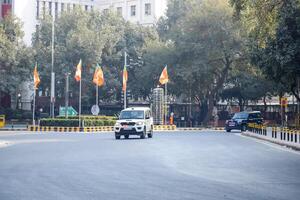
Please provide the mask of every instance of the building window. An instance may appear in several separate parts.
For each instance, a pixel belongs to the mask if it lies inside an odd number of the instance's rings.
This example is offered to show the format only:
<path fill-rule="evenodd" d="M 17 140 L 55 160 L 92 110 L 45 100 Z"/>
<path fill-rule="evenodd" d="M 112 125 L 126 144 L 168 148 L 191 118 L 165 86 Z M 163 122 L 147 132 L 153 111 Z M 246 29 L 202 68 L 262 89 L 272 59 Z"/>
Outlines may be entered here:
<path fill-rule="evenodd" d="M 4 0 L 3 4 L 12 4 L 12 0 Z"/>
<path fill-rule="evenodd" d="M 120 16 L 122 16 L 123 10 L 122 12 L 122 7 L 117 7 L 117 14 Z"/>
<path fill-rule="evenodd" d="M 151 15 L 151 4 L 150 3 L 146 3 L 145 6 L 145 15 Z"/>
<path fill-rule="evenodd" d="M 39 19 L 40 13 L 40 4 L 39 0 L 37 0 L 37 7 L 36 18 Z"/>
<path fill-rule="evenodd" d="M 67 6 L 67 11 L 70 12 L 70 3 L 68 3 Z"/>
<path fill-rule="evenodd" d="M 131 7 L 131 16 L 136 16 L 136 6 L 134 5 L 132 6 Z"/>
<path fill-rule="evenodd" d="M 103 10 L 104 14 L 108 14 L 108 9 L 105 9 Z"/>
<path fill-rule="evenodd" d="M 61 12 L 64 12 L 64 3 L 61 3 Z"/>
<path fill-rule="evenodd" d="M 73 10 L 77 9 L 76 8 L 76 4 L 73 4 Z"/>
<path fill-rule="evenodd" d="M 88 11 L 88 5 L 85 5 L 85 11 Z"/>
<path fill-rule="evenodd" d="M 49 15 L 52 16 L 52 2 L 49 2 L 49 7 L 48 5 L 49 9 Z"/>
<path fill-rule="evenodd" d="M 55 16 L 57 19 L 58 15 L 58 2 L 55 2 Z"/>
<path fill-rule="evenodd" d="M 47 2 L 43 1 L 43 18 L 45 18 L 46 10 L 46 3 Z"/>
<path fill-rule="evenodd" d="M 91 11 L 93 11 L 93 6 L 91 6 Z"/>

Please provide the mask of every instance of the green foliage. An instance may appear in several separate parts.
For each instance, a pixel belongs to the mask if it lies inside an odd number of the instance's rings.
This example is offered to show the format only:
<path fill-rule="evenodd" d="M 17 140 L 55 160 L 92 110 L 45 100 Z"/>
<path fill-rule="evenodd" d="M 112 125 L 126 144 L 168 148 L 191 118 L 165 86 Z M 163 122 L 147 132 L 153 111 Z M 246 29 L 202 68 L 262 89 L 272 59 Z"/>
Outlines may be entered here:
<path fill-rule="evenodd" d="M 129 23 L 112 11 L 105 13 L 99 13 L 98 11 L 86 12 L 81 9 L 77 9 L 76 11 L 63 13 L 55 22 L 55 64 L 56 79 L 58 84 L 56 84 L 57 91 L 62 97 L 64 93 L 65 73 L 69 72 L 73 78 L 75 71 L 75 67 L 81 58 L 83 63 L 82 84 L 83 90 L 82 94 L 83 104 L 88 105 L 93 105 L 95 100 L 94 96 L 95 92 L 95 88 L 92 79 L 96 63 L 99 63 L 103 68 L 105 79 L 105 85 L 99 89 L 100 101 L 109 102 L 118 99 L 121 91 L 122 72 L 124 64 L 124 51 L 127 50 L 130 59 L 134 62 L 140 56 L 142 48 L 146 40 L 156 38 L 155 31 L 153 28 L 136 25 Z M 44 91 L 49 90 L 51 62 L 51 18 L 49 16 L 40 22 L 40 26 L 34 37 L 33 41 L 34 47 L 37 53 L 36 56 L 40 67 L 41 83 L 40 89 Z M 140 94 L 139 89 L 136 89 L 136 82 L 141 80 L 139 76 L 135 75 L 136 68 L 128 61 L 129 81 L 129 86 L 135 95 Z M 78 85 L 72 77 L 70 80 L 70 88 L 74 97 L 78 97 Z"/>
<path fill-rule="evenodd" d="M 47 119 L 41 119 L 40 122 L 40 126 L 48 126 L 67 127 L 77 127 L 79 123 L 79 119 L 73 117 L 68 119 L 63 118 Z M 87 116 L 81 119 L 82 124 L 84 124 L 84 127 L 106 126 L 112 126 L 114 125 L 116 121 L 115 118 L 111 117 L 98 117 L 100 118 L 94 117 L 95 118 Z"/>
<path fill-rule="evenodd" d="M 160 35 L 162 35 L 165 42 L 173 47 L 173 59 L 171 60 L 170 73 L 171 81 L 170 88 L 171 92 L 177 95 L 183 94 L 189 99 L 196 99 L 199 103 L 203 104 L 208 101 L 208 111 L 206 121 L 209 119 L 212 112 L 213 105 L 218 97 L 218 93 L 223 89 L 223 85 L 226 81 L 228 76 L 235 67 L 239 67 L 239 58 L 243 53 L 243 44 L 240 35 L 239 25 L 232 20 L 233 10 L 226 0 L 186 0 L 182 1 L 178 0 L 170 0 L 166 19 L 160 21 L 159 30 Z"/>
<path fill-rule="evenodd" d="M 40 126 L 48 126 L 65 127 L 78 127 L 79 123 L 79 120 L 77 119 L 41 119 L 40 122 Z"/>
<path fill-rule="evenodd" d="M 21 29 L 22 27 L 21 21 L 14 16 L 10 15 L 0 21 L 0 91 L 7 92 L 5 93 L 13 94 L 20 85 L 21 82 L 28 81 L 33 76 L 28 76 L 33 68 L 33 64 L 32 60 L 33 56 L 32 49 L 25 46 L 22 41 L 23 33 Z"/>
<path fill-rule="evenodd" d="M 268 1 L 262 0 L 258 0 L 254 1 L 250 0 L 231 0 L 230 2 L 235 9 L 235 13 L 237 18 L 244 26 L 247 30 L 247 36 L 249 51 L 251 58 L 252 64 L 260 67 L 267 78 L 274 83 L 278 94 L 291 93 L 300 101 L 300 96 L 297 91 L 297 79 L 300 79 L 299 56 L 300 15 L 300 0 L 272 0 Z"/>

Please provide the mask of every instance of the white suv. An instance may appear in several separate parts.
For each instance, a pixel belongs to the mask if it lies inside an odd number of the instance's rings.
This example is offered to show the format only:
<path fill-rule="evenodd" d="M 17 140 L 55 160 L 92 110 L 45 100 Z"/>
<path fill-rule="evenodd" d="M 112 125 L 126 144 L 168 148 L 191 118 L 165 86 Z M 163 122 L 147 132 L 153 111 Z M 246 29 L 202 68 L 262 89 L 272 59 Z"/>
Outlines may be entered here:
<path fill-rule="evenodd" d="M 148 138 L 152 138 L 153 134 L 153 119 L 152 117 L 150 108 L 138 107 L 131 107 L 133 108 L 128 108 L 121 111 L 119 118 L 114 126 L 115 136 L 116 139 L 120 139 L 122 135 L 127 139 L 128 139 L 130 135 L 136 135 L 140 136 L 141 139 L 144 139 L 147 134 Z"/>

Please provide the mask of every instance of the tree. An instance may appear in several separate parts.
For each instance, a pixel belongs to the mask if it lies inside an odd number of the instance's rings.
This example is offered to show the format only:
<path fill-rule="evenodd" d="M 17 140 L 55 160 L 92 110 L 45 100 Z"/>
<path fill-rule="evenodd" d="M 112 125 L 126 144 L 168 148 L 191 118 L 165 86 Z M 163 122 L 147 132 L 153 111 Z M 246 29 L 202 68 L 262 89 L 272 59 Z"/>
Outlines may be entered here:
<path fill-rule="evenodd" d="M 31 77 L 29 74 L 31 73 L 31 69 L 33 69 L 32 55 L 32 49 L 25 46 L 25 45 L 22 41 L 23 34 L 22 30 L 22 25 L 19 19 L 12 15 L 7 15 L 0 23 L 0 92 L 4 92 L 8 94 L 13 94 L 20 85 L 20 83 L 28 81 Z"/>
<path fill-rule="evenodd" d="M 234 67 L 238 67 L 238 62 L 239 58 L 242 53 L 242 41 L 240 37 L 238 24 L 234 23 L 232 19 L 233 11 L 226 0 L 212 0 L 214 1 L 187 0 L 183 1 L 175 0 L 170 1 L 167 13 L 167 19 L 162 20 L 162 27 L 158 30 L 166 30 L 165 36 L 166 40 L 174 43 L 176 60 L 174 65 L 177 83 L 173 85 L 173 90 L 179 89 L 178 84 L 190 99 L 197 99 L 199 103 L 205 106 L 208 111 L 204 120 L 205 125 L 211 119 L 213 108 L 216 102 L 226 80 L 231 71 Z M 177 14 L 177 10 L 180 10 L 181 14 Z"/>
<path fill-rule="evenodd" d="M 300 32 L 300 1 L 298 0 L 248 1 L 250 0 L 231 0 L 236 9 L 236 13 L 241 13 L 242 17 L 238 18 L 244 23 L 247 24 L 252 15 L 252 21 L 258 23 L 252 23 L 253 26 L 248 27 L 249 30 L 248 34 L 249 48 L 253 64 L 260 67 L 267 78 L 275 83 L 279 94 L 288 93 L 292 93 L 300 102 L 300 96 L 297 89 L 297 82 L 300 78 L 299 58 Z"/>
<path fill-rule="evenodd" d="M 86 12 L 79 8 L 73 12 L 66 12 L 56 19 L 55 24 L 55 60 L 54 69 L 56 73 L 56 80 L 60 83 L 64 83 L 65 76 L 63 75 L 67 72 L 71 73 L 72 78 L 77 64 L 81 58 L 83 62 L 83 77 L 82 81 L 83 91 L 82 95 L 83 101 L 83 105 L 90 105 L 94 104 L 94 100 L 95 88 L 92 82 L 94 68 L 98 62 L 103 68 L 106 84 L 100 90 L 100 101 L 106 102 L 110 102 L 120 98 L 122 79 L 122 72 L 124 65 L 124 52 L 126 51 L 129 56 L 128 61 L 137 59 L 141 53 L 144 44 L 147 39 L 156 38 L 152 28 L 143 27 L 126 22 L 118 14 L 111 10 L 106 13 L 101 13 L 97 11 Z M 36 58 L 42 69 L 41 76 L 43 80 L 41 84 L 41 90 L 45 91 L 49 90 L 51 62 L 51 16 L 41 20 L 39 29 L 34 36 L 33 43 L 37 53 Z M 129 65 L 128 70 L 130 75 L 129 80 L 129 88 L 137 87 L 135 83 L 138 79 L 140 82 L 140 77 L 134 75 L 139 69 Z M 71 78 L 70 84 L 72 92 L 75 96 L 78 96 L 78 84 Z M 64 84 L 57 84 L 56 87 L 59 94 L 64 94 Z M 140 91 L 135 89 L 132 91 Z"/>

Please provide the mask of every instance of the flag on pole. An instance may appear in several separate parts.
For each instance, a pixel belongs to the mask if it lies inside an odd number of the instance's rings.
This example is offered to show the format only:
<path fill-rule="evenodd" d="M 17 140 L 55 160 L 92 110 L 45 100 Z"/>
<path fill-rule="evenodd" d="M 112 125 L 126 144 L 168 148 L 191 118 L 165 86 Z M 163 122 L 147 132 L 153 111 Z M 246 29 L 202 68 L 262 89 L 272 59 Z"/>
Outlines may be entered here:
<path fill-rule="evenodd" d="M 127 87 L 128 76 L 128 72 L 125 64 L 123 72 L 123 84 L 122 91 L 126 91 Z"/>
<path fill-rule="evenodd" d="M 169 82 L 169 79 L 167 69 L 167 65 L 162 72 L 162 73 L 160 77 L 159 82 L 163 85 Z"/>
<path fill-rule="evenodd" d="M 94 75 L 93 80 L 93 84 L 94 82 L 97 86 L 101 87 L 100 86 L 104 85 L 104 75 L 102 69 L 99 65 L 97 65 Z"/>
<path fill-rule="evenodd" d="M 82 65 L 82 60 L 80 59 L 79 63 L 78 63 L 76 71 L 75 76 L 76 81 L 79 82 L 81 79 Z"/>
<path fill-rule="evenodd" d="M 37 62 L 34 69 L 34 74 L 33 72 L 34 76 L 34 89 L 37 89 L 40 82 L 39 73 L 38 75 L 37 66 Z"/>

